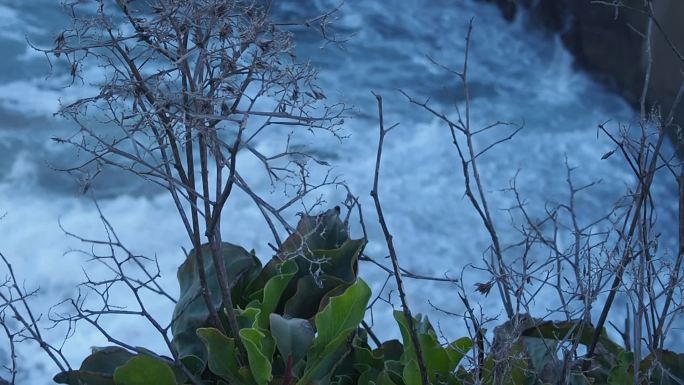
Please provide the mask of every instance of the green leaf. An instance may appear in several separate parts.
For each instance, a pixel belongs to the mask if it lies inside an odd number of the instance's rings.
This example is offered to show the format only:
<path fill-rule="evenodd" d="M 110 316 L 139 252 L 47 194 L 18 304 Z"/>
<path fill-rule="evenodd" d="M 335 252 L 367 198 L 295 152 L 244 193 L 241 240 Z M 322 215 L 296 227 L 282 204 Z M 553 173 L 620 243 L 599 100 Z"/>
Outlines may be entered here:
<path fill-rule="evenodd" d="M 203 363 L 206 362 L 206 348 L 195 332 L 199 328 L 208 326 L 209 313 L 202 292 L 197 264 L 197 250 L 192 250 L 188 257 L 178 270 L 178 279 L 180 286 L 180 297 L 174 309 L 171 328 L 173 336 L 173 343 L 176 348 L 181 359 L 188 356 L 194 356 L 200 359 Z M 255 263 L 252 255 L 241 247 L 223 242 L 220 249 L 221 258 L 225 266 L 229 283 L 235 283 L 242 274 L 252 268 Z M 199 256 L 204 263 L 204 267 L 209 293 L 214 306 L 218 309 L 222 304 L 221 295 L 216 272 L 211 255 L 210 247 L 206 243 L 201 249 Z"/>
<path fill-rule="evenodd" d="M 55 383 L 74 385 L 115 385 L 112 375 L 105 374 L 97 372 L 92 372 L 77 370 L 70 371 L 65 371 L 55 375 L 53 379 Z"/>
<path fill-rule="evenodd" d="M 93 348 L 93 352 L 82 363 L 79 370 L 61 372 L 52 379 L 58 383 L 74 385 L 79 385 L 82 383 L 90 385 L 114 385 L 113 375 L 116 368 L 123 365 L 135 355 L 123 348 L 112 346 L 100 348 Z"/>
<path fill-rule="evenodd" d="M 650 369 L 652 370 L 651 375 L 650 382 L 654 384 L 663 385 L 672 385 L 684 383 L 684 354 L 680 354 L 665 350 L 656 350 L 643 359 L 640 366 L 642 372 L 646 372 Z"/>
<path fill-rule="evenodd" d="M 434 382 L 439 375 L 446 376 L 451 370 L 451 361 L 446 349 L 441 346 L 435 337 L 429 334 L 420 334 L 418 338 L 420 342 L 424 358 L 430 381 Z"/>
<path fill-rule="evenodd" d="M 365 244 L 365 240 L 349 240 L 345 225 L 339 218 L 339 209 L 336 208 L 318 216 L 303 216 L 298 225 L 297 231 L 284 242 L 279 250 L 278 255 L 266 264 L 257 278 L 252 281 L 247 290 L 250 294 L 250 299 L 264 300 L 263 290 L 269 280 L 281 274 L 282 260 L 294 260 L 297 266 L 297 272 L 283 290 L 274 311 L 287 317 L 311 319 L 325 306 L 327 298 L 337 288 L 345 288 L 356 281 L 358 270 L 358 259 Z M 270 312 L 271 304 L 263 313 L 263 317 Z M 262 317 L 260 324 L 262 328 L 267 319 Z M 316 271 L 316 279 L 312 273 Z"/>
<path fill-rule="evenodd" d="M 618 359 L 618 364 L 611 369 L 606 382 L 610 385 L 630 385 L 634 384 L 634 352 L 620 352 Z"/>
<path fill-rule="evenodd" d="M 383 356 L 385 360 L 390 360 L 399 361 L 404 351 L 403 345 L 398 340 L 394 339 L 382 343 L 382 346 L 375 351 L 381 351 Z"/>
<path fill-rule="evenodd" d="M 403 372 L 403 378 L 406 384 L 407 385 L 422 385 L 422 383 L 419 365 L 415 359 L 411 359 L 404 367 Z"/>
<path fill-rule="evenodd" d="M 364 316 L 366 307 L 371 295 L 371 290 L 363 280 L 359 279 L 356 283 L 346 289 L 342 295 L 331 298 L 329 303 L 321 312 L 316 315 L 315 322 L 318 334 L 314 341 L 313 349 L 320 350 L 341 335 L 346 335 L 357 328 Z"/>
<path fill-rule="evenodd" d="M 176 378 L 172 369 L 166 364 L 161 361 L 146 355 L 139 355 L 132 358 L 124 365 L 116 369 L 114 373 L 114 379 L 117 385 L 176 385 Z"/>
<path fill-rule="evenodd" d="M 320 381 L 327 380 L 334 369 L 350 351 L 349 336 L 358 326 L 362 320 L 365 313 L 365 309 L 371 295 L 370 288 L 360 279 L 346 290 L 342 295 L 331 298 L 329 304 L 314 318 L 318 333 L 314 340 L 308 355 L 305 371 L 297 385 L 305 385 L 312 381 Z"/>
<path fill-rule="evenodd" d="M 427 317 L 418 316 L 413 318 L 413 323 L 422 352 L 422 357 L 430 383 L 440 383 L 452 377 L 452 373 L 456 368 L 463 357 L 472 347 L 473 343 L 471 339 L 466 337 L 457 340 L 446 346 L 441 345 L 434 330 Z M 410 334 L 409 324 L 406 317 L 402 311 L 395 311 L 394 316 L 399 326 L 403 341 L 403 351 L 398 358 L 395 352 L 393 359 L 398 359 L 405 365 L 403 372 L 406 381 L 417 381 L 422 383 L 420 376 L 417 353 Z"/>
<path fill-rule="evenodd" d="M 414 317 L 413 322 L 423 353 L 423 359 L 427 366 L 429 360 L 436 359 L 432 367 L 427 367 L 429 374 L 431 371 L 433 377 L 435 372 L 447 370 L 449 363 L 449 357 L 446 350 L 439 352 L 440 347 L 437 341 L 433 330 L 427 319 L 422 319 L 419 314 L 418 317 Z M 400 360 L 403 364 L 408 366 L 411 360 L 418 362 L 418 356 L 412 339 L 408 322 L 404 312 L 396 310 L 393 314 L 399 326 L 403 341 L 404 351 Z"/>
<path fill-rule="evenodd" d="M 261 304 L 252 302 L 249 307 L 243 310 L 239 309 L 235 309 L 235 312 L 238 323 L 240 329 L 248 328 L 252 328 L 256 326 L 256 321 L 260 311 Z M 257 307 L 250 307 L 255 306 Z M 225 315 L 225 309 L 224 312 Z"/>
<path fill-rule="evenodd" d="M 253 266 L 246 271 L 245 272 L 232 287 L 231 291 L 234 307 L 238 307 L 245 308 L 249 302 L 254 293 L 250 290 L 257 289 L 262 289 L 264 285 L 258 286 L 252 286 L 257 280 L 262 271 L 262 265 L 254 250 L 251 250 L 250 253 L 252 257 Z"/>
<path fill-rule="evenodd" d="M 225 336 L 218 330 L 214 328 L 200 328 L 196 332 L 206 346 L 208 353 L 208 365 L 211 372 L 231 382 L 236 383 L 240 382 L 242 379 L 239 374 L 239 366 L 236 357 L 237 351 L 234 339 Z"/>
<path fill-rule="evenodd" d="M 309 319 L 314 317 L 320 310 L 321 301 L 326 293 L 333 290 L 338 287 L 345 284 L 345 282 L 335 277 L 326 275 L 321 276 L 320 279 L 322 286 L 318 285 L 315 278 L 309 274 L 297 279 L 295 293 L 285 302 L 284 309 L 284 314 L 293 318 L 300 318 Z"/>
<path fill-rule="evenodd" d="M 318 261 L 325 261 L 322 267 L 325 274 L 333 276 L 345 282 L 352 283 L 357 277 L 357 260 L 366 242 L 362 239 L 357 240 L 346 240 L 339 248 L 331 249 L 320 249 L 314 250 L 312 259 Z"/>
<path fill-rule="evenodd" d="M 328 344 L 323 351 L 314 353 L 310 350 L 308 356 L 304 373 L 296 385 L 306 385 L 313 382 L 318 383 L 322 383 L 329 381 L 330 377 L 335 370 L 343 361 L 352 348 L 347 342 L 348 339 L 346 335 L 341 335 Z"/>
<path fill-rule="evenodd" d="M 200 374 L 204 371 L 205 365 L 205 361 L 199 357 L 192 355 L 187 355 L 180 359 L 182 363 L 192 374 Z"/>
<path fill-rule="evenodd" d="M 279 351 L 282 357 L 287 361 L 287 357 L 292 357 L 292 364 L 295 365 L 305 357 L 306 353 L 313 341 L 315 334 L 314 330 L 309 321 L 302 319 L 295 318 L 291 319 L 286 319 L 277 314 L 269 314 L 271 334 L 274 338 Z"/>
<path fill-rule="evenodd" d="M 334 249 L 339 247 L 342 243 L 348 239 L 348 235 L 345 224 L 339 219 L 339 208 L 336 207 L 316 216 L 303 215 L 298 224 L 295 232 L 284 241 L 279 251 L 280 259 L 288 259 L 303 255 L 310 256 L 310 251 L 321 249 Z"/>
<path fill-rule="evenodd" d="M 485 360 L 483 374 L 483 378 L 486 384 L 523 385 L 526 383 L 526 373 L 528 366 L 524 352 L 524 348 L 521 344 L 517 343 L 511 346 L 504 359 L 495 359 L 492 355 Z"/>
<path fill-rule="evenodd" d="M 399 376 L 401 376 L 403 371 L 403 365 L 397 360 L 386 360 L 384 363 L 384 368 L 387 372 L 391 374 L 395 374 Z"/>
<path fill-rule="evenodd" d="M 311 262 L 302 258 L 296 258 L 299 266 L 299 272 L 291 282 L 284 296 L 288 298 L 284 304 L 284 313 L 292 317 L 310 319 L 327 304 L 328 296 L 340 294 L 333 291 L 338 290 L 342 291 L 356 280 L 358 259 L 364 244 L 364 240 L 348 240 L 338 249 L 322 249 L 313 251 L 311 259 L 320 262 L 321 266 L 312 266 Z M 317 280 L 310 273 L 310 269 L 317 269 L 320 267 L 322 272 Z"/>
<path fill-rule="evenodd" d="M 271 362 L 272 354 L 267 357 L 267 347 L 264 346 L 265 334 L 254 328 L 240 330 L 239 334 L 247 352 L 250 370 L 253 377 L 258 385 L 264 385 L 273 379 Z"/>
<path fill-rule="evenodd" d="M 281 273 L 271 278 L 266 284 L 263 291 L 263 297 L 261 310 L 256 320 L 257 326 L 258 328 L 266 330 L 269 328 L 269 315 L 275 312 L 276 308 L 285 289 L 294 275 L 297 273 L 298 269 L 297 265 L 294 260 L 290 260 L 283 263 L 280 268 Z"/>
<path fill-rule="evenodd" d="M 452 342 L 447 349 L 447 353 L 449 357 L 450 361 L 450 371 L 453 371 L 458 365 L 464 356 L 471 350 L 473 346 L 473 342 L 472 338 L 468 337 L 463 337 Z"/>
<path fill-rule="evenodd" d="M 524 331 L 521 335 L 533 337 L 543 338 L 560 341 L 565 340 L 577 341 L 582 344 L 587 346 L 591 344 L 594 334 L 596 330 L 594 326 L 585 322 L 579 321 L 563 321 L 559 322 L 551 321 L 546 321 Z M 616 357 L 624 349 L 608 338 L 604 327 L 599 336 L 599 343 L 607 350 Z"/>
<path fill-rule="evenodd" d="M 531 378 L 538 379 L 542 381 L 550 379 L 543 378 L 545 377 L 544 369 L 546 365 L 555 361 L 556 357 L 556 350 L 558 343 L 558 341 L 550 339 L 523 336 L 521 339 L 527 352 L 532 368 L 530 375 Z"/>
<path fill-rule="evenodd" d="M 391 378 L 389 374 L 385 371 L 381 371 L 378 376 L 376 380 L 376 384 L 379 385 L 396 385 L 396 384 Z"/>
<path fill-rule="evenodd" d="M 414 346 L 412 339 L 410 335 L 410 331 L 407 319 L 403 312 L 398 310 L 394 310 L 393 314 L 396 321 L 399 326 L 402 338 L 404 350 L 400 360 L 402 364 L 407 365 L 412 360 L 416 360 L 417 358 Z"/>
<path fill-rule="evenodd" d="M 378 350 L 372 351 L 366 346 L 362 346 L 356 342 L 356 338 L 352 345 L 354 346 L 353 353 L 354 361 L 358 364 L 362 364 L 378 369 L 382 370 L 384 367 L 384 362 L 382 352 Z"/>

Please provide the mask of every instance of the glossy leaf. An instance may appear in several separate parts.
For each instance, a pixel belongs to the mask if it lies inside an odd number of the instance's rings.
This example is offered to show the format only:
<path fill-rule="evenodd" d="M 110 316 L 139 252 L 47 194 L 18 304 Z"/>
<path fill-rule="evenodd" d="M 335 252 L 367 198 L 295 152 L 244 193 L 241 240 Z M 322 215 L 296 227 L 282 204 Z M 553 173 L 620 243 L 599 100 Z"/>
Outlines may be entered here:
<path fill-rule="evenodd" d="M 319 249 L 334 249 L 339 247 L 348 237 L 346 227 L 339 218 L 340 209 L 336 207 L 316 216 L 303 215 L 298 224 L 295 232 L 284 241 L 278 253 L 282 259 L 288 259 L 303 255 L 307 256 L 311 255 L 311 251 Z"/>
<path fill-rule="evenodd" d="M 266 330 L 269 328 L 269 315 L 275 312 L 277 306 L 285 289 L 294 275 L 297 273 L 298 269 L 297 264 L 292 260 L 283 263 L 279 274 L 271 278 L 266 284 L 263 291 L 263 297 L 260 311 L 256 319 L 257 327 Z"/>
<path fill-rule="evenodd" d="M 260 330 L 253 328 L 240 330 L 240 336 L 244 346 L 247 351 L 249 366 L 252 376 L 258 385 L 264 385 L 273 379 L 272 372 L 271 358 L 272 354 L 268 355 L 267 349 L 264 345 L 264 340 L 266 336 Z"/>
<path fill-rule="evenodd" d="M 419 365 L 415 359 L 410 359 L 404 367 L 403 372 L 403 378 L 406 384 L 407 385 L 422 385 L 422 383 Z"/>
<path fill-rule="evenodd" d="M 321 301 L 324 295 L 328 292 L 340 286 L 345 284 L 345 282 L 332 276 L 321 276 L 322 287 L 318 285 L 315 278 L 310 275 L 307 275 L 298 279 L 296 286 L 296 291 L 286 302 L 284 306 L 284 314 L 293 318 L 300 318 L 309 319 L 314 317 L 320 309 Z"/>
<path fill-rule="evenodd" d="M 556 373 L 544 371 L 547 364 L 553 364 L 556 360 L 556 350 L 559 342 L 555 340 L 542 338 L 522 336 L 521 339 L 526 350 L 531 365 L 531 369 L 529 376 L 531 379 L 543 381 L 548 380 L 556 380 L 556 378 L 551 379 L 546 377 L 550 375 L 557 375 Z"/>
<path fill-rule="evenodd" d="M 330 302 L 321 312 L 316 315 L 315 320 L 316 327 L 318 334 L 314 341 L 313 349 L 319 351 L 341 335 L 346 335 L 350 332 L 356 329 L 363 319 L 365 313 L 365 309 L 371 295 L 371 290 L 363 280 L 359 279 L 356 283 L 346 289 L 342 295 L 331 298 Z"/>
<path fill-rule="evenodd" d="M 194 249 L 178 270 L 178 279 L 180 286 L 180 297 L 174 309 L 172 326 L 173 342 L 181 359 L 187 356 L 194 356 L 206 363 L 206 348 L 195 332 L 199 328 L 208 326 L 209 311 L 202 295 L 202 289 L 197 268 L 197 254 Z M 222 243 L 220 251 L 227 273 L 228 282 L 236 282 L 240 275 L 254 266 L 253 256 L 241 247 L 227 243 Z M 202 246 L 200 256 L 203 261 L 209 292 L 214 306 L 218 309 L 222 304 L 221 295 L 217 278 L 217 274 L 212 261 L 210 248 L 206 244 Z"/>
<path fill-rule="evenodd" d="M 328 380 L 330 375 L 337 365 L 339 365 L 350 350 L 349 336 L 358 326 L 362 320 L 365 313 L 365 309 L 371 295 L 370 289 L 360 278 L 356 283 L 349 287 L 342 295 L 331 298 L 329 304 L 314 318 L 318 334 L 315 338 L 307 358 L 307 364 L 303 375 L 297 385 L 304 385 L 312 381 L 321 381 Z"/>
<path fill-rule="evenodd" d="M 618 359 L 618 364 L 611 369 L 607 379 L 608 385 L 630 385 L 634 384 L 634 352 L 620 352 Z"/>
<path fill-rule="evenodd" d="M 236 357 L 238 353 L 234 339 L 225 336 L 218 330 L 214 328 L 201 328 L 197 330 L 197 334 L 204 343 L 208 352 L 208 367 L 211 372 L 231 382 L 240 382 L 241 378 L 239 374 L 239 366 Z"/>
<path fill-rule="evenodd" d="M 551 321 L 547 321 L 541 323 L 534 327 L 523 331 L 522 335 L 525 336 L 550 339 L 559 341 L 564 340 L 576 340 L 580 343 L 587 346 L 591 344 L 595 330 L 594 326 L 580 321 L 565 321 L 559 322 Z M 608 338 L 605 329 L 600 333 L 599 342 L 607 351 L 616 356 L 624 349 Z"/>
<path fill-rule="evenodd" d="M 462 337 L 452 342 L 446 350 L 450 360 L 450 371 L 453 371 L 458 365 L 464 356 L 472 349 L 473 345 L 473 340 L 469 337 Z"/>
<path fill-rule="evenodd" d="M 385 371 L 382 371 L 378 376 L 375 382 L 376 384 L 377 385 L 397 385 L 392 379 L 390 375 Z"/>
<path fill-rule="evenodd" d="M 304 373 L 297 383 L 297 385 L 307 385 L 313 382 L 318 383 L 323 383 L 327 382 L 334 371 L 343 361 L 352 348 L 347 342 L 348 338 L 346 335 L 342 335 L 332 341 L 323 350 L 314 353 L 310 350 L 307 359 L 307 364 Z"/>
<path fill-rule="evenodd" d="M 377 351 L 381 351 L 383 356 L 385 360 L 392 360 L 399 361 L 404 351 L 404 348 L 400 341 L 394 339 L 382 343 L 381 347 L 375 350 Z"/>
<path fill-rule="evenodd" d="M 130 359 L 126 364 L 116 369 L 114 373 L 114 379 L 117 385 L 176 385 L 176 378 L 172 369 L 166 364 L 152 357 L 145 355 L 140 355 Z"/>
<path fill-rule="evenodd" d="M 277 314 L 269 314 L 271 333 L 276 343 L 278 350 L 286 361 L 288 357 L 292 357 L 292 364 L 295 365 L 306 356 L 306 354 L 313 341 L 315 334 L 314 330 L 308 320 L 294 318 L 292 319 L 287 319 Z"/>
<path fill-rule="evenodd" d="M 651 383 L 662 385 L 672 385 L 684 383 L 684 353 L 679 354 L 666 350 L 657 350 L 651 353 L 641 362 L 640 367 L 643 372 L 651 371 Z"/>
<path fill-rule="evenodd" d="M 93 348 L 93 353 L 86 358 L 82 363 L 79 370 L 67 371 L 58 374 L 54 377 L 54 381 L 58 383 L 74 385 L 78 385 L 82 383 L 90 385 L 114 385 L 114 380 L 113 376 L 116 368 L 123 365 L 135 355 L 124 348 L 112 346 L 100 348 Z"/>

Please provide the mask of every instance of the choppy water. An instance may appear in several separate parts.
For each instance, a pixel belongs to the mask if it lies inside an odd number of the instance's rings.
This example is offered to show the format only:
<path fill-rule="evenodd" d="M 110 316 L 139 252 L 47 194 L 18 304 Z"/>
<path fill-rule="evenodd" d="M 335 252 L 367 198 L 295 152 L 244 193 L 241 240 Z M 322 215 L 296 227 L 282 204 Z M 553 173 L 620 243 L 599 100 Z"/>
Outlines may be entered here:
<path fill-rule="evenodd" d="M 298 47 L 301 57 L 309 57 L 321 70 L 321 84 L 328 97 L 353 104 L 355 118 L 346 123 L 349 139 L 339 143 L 329 138 L 310 137 L 311 145 L 334 165 L 334 169 L 362 199 L 371 240 L 366 252 L 379 258 L 386 254 L 369 195 L 377 141 L 376 106 L 371 89 L 384 95 L 388 122 L 402 122 L 389 136 L 384 153 L 381 193 L 388 222 L 403 266 L 425 275 L 457 274 L 466 263 L 479 263 L 489 240 L 464 196 L 460 165 L 446 128 L 407 102 L 397 91 L 398 87 L 417 97 L 429 97 L 442 109 L 464 101 L 458 80 L 429 63 L 425 54 L 456 68 L 462 63 L 468 20 L 475 18 L 470 67 L 473 126 L 484 126 L 497 120 L 524 122 L 525 129 L 513 140 L 481 159 L 480 168 L 494 214 L 505 240 L 515 236 L 504 209 L 512 205 L 512 197 L 500 191 L 519 170 L 519 185 L 533 209 L 543 210 L 544 201 L 566 198 L 564 156 L 575 167 L 578 183 L 602 178 L 597 188 L 577 200 L 582 214 L 604 212 L 631 184 L 632 178 L 617 156 L 601 161 L 601 155 L 612 147 L 606 140 L 597 140 L 596 125 L 607 120 L 629 122 L 635 114 L 620 98 L 572 68 L 572 58 L 553 35 L 527 29 L 522 21 L 507 24 L 494 7 L 466 0 L 378 1 L 348 0 L 340 13 L 342 30 L 356 34 L 344 49 L 323 48 L 311 34 L 300 33 Z M 0 138 L 0 213 L 7 212 L 0 222 L 0 250 L 9 258 L 28 287 L 40 287 L 43 294 L 35 303 L 42 310 L 72 293 L 81 276 L 82 255 L 64 253 L 80 245 L 61 231 L 58 224 L 76 234 L 98 236 L 104 235 L 92 201 L 78 194 L 78 187 L 71 178 L 50 168 L 74 158 L 70 150 L 53 144 L 48 138 L 68 131 L 69 125 L 52 117 L 61 99 L 68 100 L 86 93 L 88 88 L 64 89 L 61 73 L 49 77 L 45 58 L 26 46 L 26 35 L 38 45 L 49 46 L 65 20 L 58 6 L 47 0 L 0 0 Z M 163 285 L 176 293 L 175 271 L 187 241 L 168 196 L 114 172 L 94 187 L 103 211 L 132 251 L 159 257 Z M 234 195 L 227 219 L 240 226 L 224 225 L 224 239 L 254 249 L 264 260 L 270 256 L 267 226 L 243 195 Z M 448 286 L 415 281 L 407 283 L 415 310 L 429 313 L 448 336 L 463 335 L 461 320 L 440 316 L 426 302 L 457 312 L 463 310 Z M 115 334 L 138 345 L 162 351 L 164 344 L 136 319 L 119 319 L 111 322 Z M 107 344 L 97 333 L 83 325 L 64 348 L 76 366 L 92 346 Z M 310 0 L 305 7 L 298 1 L 282 1 L 280 15 L 309 15 L 335 5 L 331 0 Z M 659 183 L 654 193 L 664 202 L 673 202 L 659 213 L 665 223 L 675 224 L 675 185 Z M 385 275 L 370 265 L 362 265 L 362 274 L 378 289 Z M 31 348 L 24 347 L 22 363 L 27 367 L 46 361 Z M 242 163 L 254 169 L 253 183 L 263 191 L 269 191 L 268 180 L 257 172 L 259 164 Z M 161 301 L 150 306 L 161 319 L 169 318 L 172 308 Z M 375 322 L 381 326 L 391 323 L 387 306 L 375 311 Z M 502 311 L 494 294 L 482 303 L 495 314 Z M 333 192 L 327 198 L 332 205 L 345 195 Z M 43 372 L 35 370 L 32 383 L 39 383 Z M 56 369 L 46 362 L 45 373 L 54 373 Z M 473 281 L 485 281 L 484 277 L 472 276 Z"/>

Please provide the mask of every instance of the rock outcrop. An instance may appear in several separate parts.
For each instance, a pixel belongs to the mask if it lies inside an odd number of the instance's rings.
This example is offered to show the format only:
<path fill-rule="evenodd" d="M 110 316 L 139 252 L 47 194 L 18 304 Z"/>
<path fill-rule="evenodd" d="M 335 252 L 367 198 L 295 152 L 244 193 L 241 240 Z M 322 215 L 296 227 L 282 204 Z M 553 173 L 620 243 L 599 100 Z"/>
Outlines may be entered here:
<path fill-rule="evenodd" d="M 496 3 L 506 19 L 513 19 L 524 8 L 527 21 L 532 25 L 540 25 L 559 34 L 563 42 L 576 59 L 577 64 L 617 91 L 631 104 L 638 108 L 644 84 L 647 62 L 646 47 L 644 35 L 648 24 L 648 18 L 644 8 L 644 0 L 622 0 L 626 7 L 617 8 L 610 5 L 593 3 L 589 0 L 483 0 Z M 684 0 L 656 0 L 653 4 L 657 25 L 653 25 L 652 42 L 652 67 L 647 104 L 660 106 L 664 116 L 669 112 L 684 76 Z M 684 126 L 684 103 L 680 103 L 675 115 L 674 123 Z M 679 146 L 679 154 L 684 148 L 681 135 L 677 139 L 677 128 L 673 126 L 671 136 Z M 668 36 L 669 42 L 663 36 Z"/>

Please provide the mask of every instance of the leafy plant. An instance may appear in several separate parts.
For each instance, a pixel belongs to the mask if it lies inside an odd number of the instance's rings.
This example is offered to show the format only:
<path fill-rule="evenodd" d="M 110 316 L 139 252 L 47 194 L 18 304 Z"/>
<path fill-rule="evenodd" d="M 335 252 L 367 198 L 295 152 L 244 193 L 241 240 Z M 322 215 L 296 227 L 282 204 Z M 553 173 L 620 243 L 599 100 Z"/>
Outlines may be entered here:
<path fill-rule="evenodd" d="M 374 349 L 369 346 L 367 331 L 360 327 L 371 295 L 369 287 L 358 276 L 357 262 L 365 241 L 350 239 L 336 208 L 317 216 L 302 216 L 297 233 L 290 236 L 274 258 L 262 267 L 255 255 L 238 246 L 225 243 L 220 247 L 226 270 L 235 283 L 231 292 L 240 327 L 238 336 L 226 335 L 227 320 L 222 316 L 222 325 L 211 325 L 209 313 L 201 299 L 196 257 L 206 258 L 208 250 L 192 251 L 177 273 L 182 293 L 174 311 L 171 328 L 179 364 L 141 348 L 134 352 L 118 347 L 97 348 L 83 362 L 79 370 L 61 372 L 53 379 L 59 383 L 77 385 L 170 385 L 187 383 L 190 374 L 207 384 L 290 385 L 326 384 L 337 385 L 421 385 L 417 353 L 410 336 L 408 320 L 402 310 L 393 313 L 403 341 L 389 340 Z M 523 314 L 497 328 L 493 346 L 482 362 L 462 364 L 463 359 L 474 347 L 471 337 L 463 337 L 450 343 L 442 344 L 428 318 L 417 315 L 413 321 L 430 383 L 454 385 L 475 383 L 478 377 L 483 384 L 529 385 L 554 383 L 565 375 L 574 384 L 634 384 L 634 356 L 600 332 L 599 350 L 603 352 L 592 360 L 589 369 L 582 369 L 582 356 L 576 357 L 570 373 L 559 373 L 559 353 L 568 346 L 589 345 L 596 330 L 592 325 L 569 321 L 561 322 L 541 321 Z M 639 362 L 638 367 L 649 376 L 640 383 L 677 384 L 671 377 L 684 375 L 684 355 L 659 350 Z M 213 265 L 208 259 L 204 266 L 211 297 L 220 313 L 225 313 Z M 497 343 L 496 338 L 505 339 L 507 343 Z"/>

